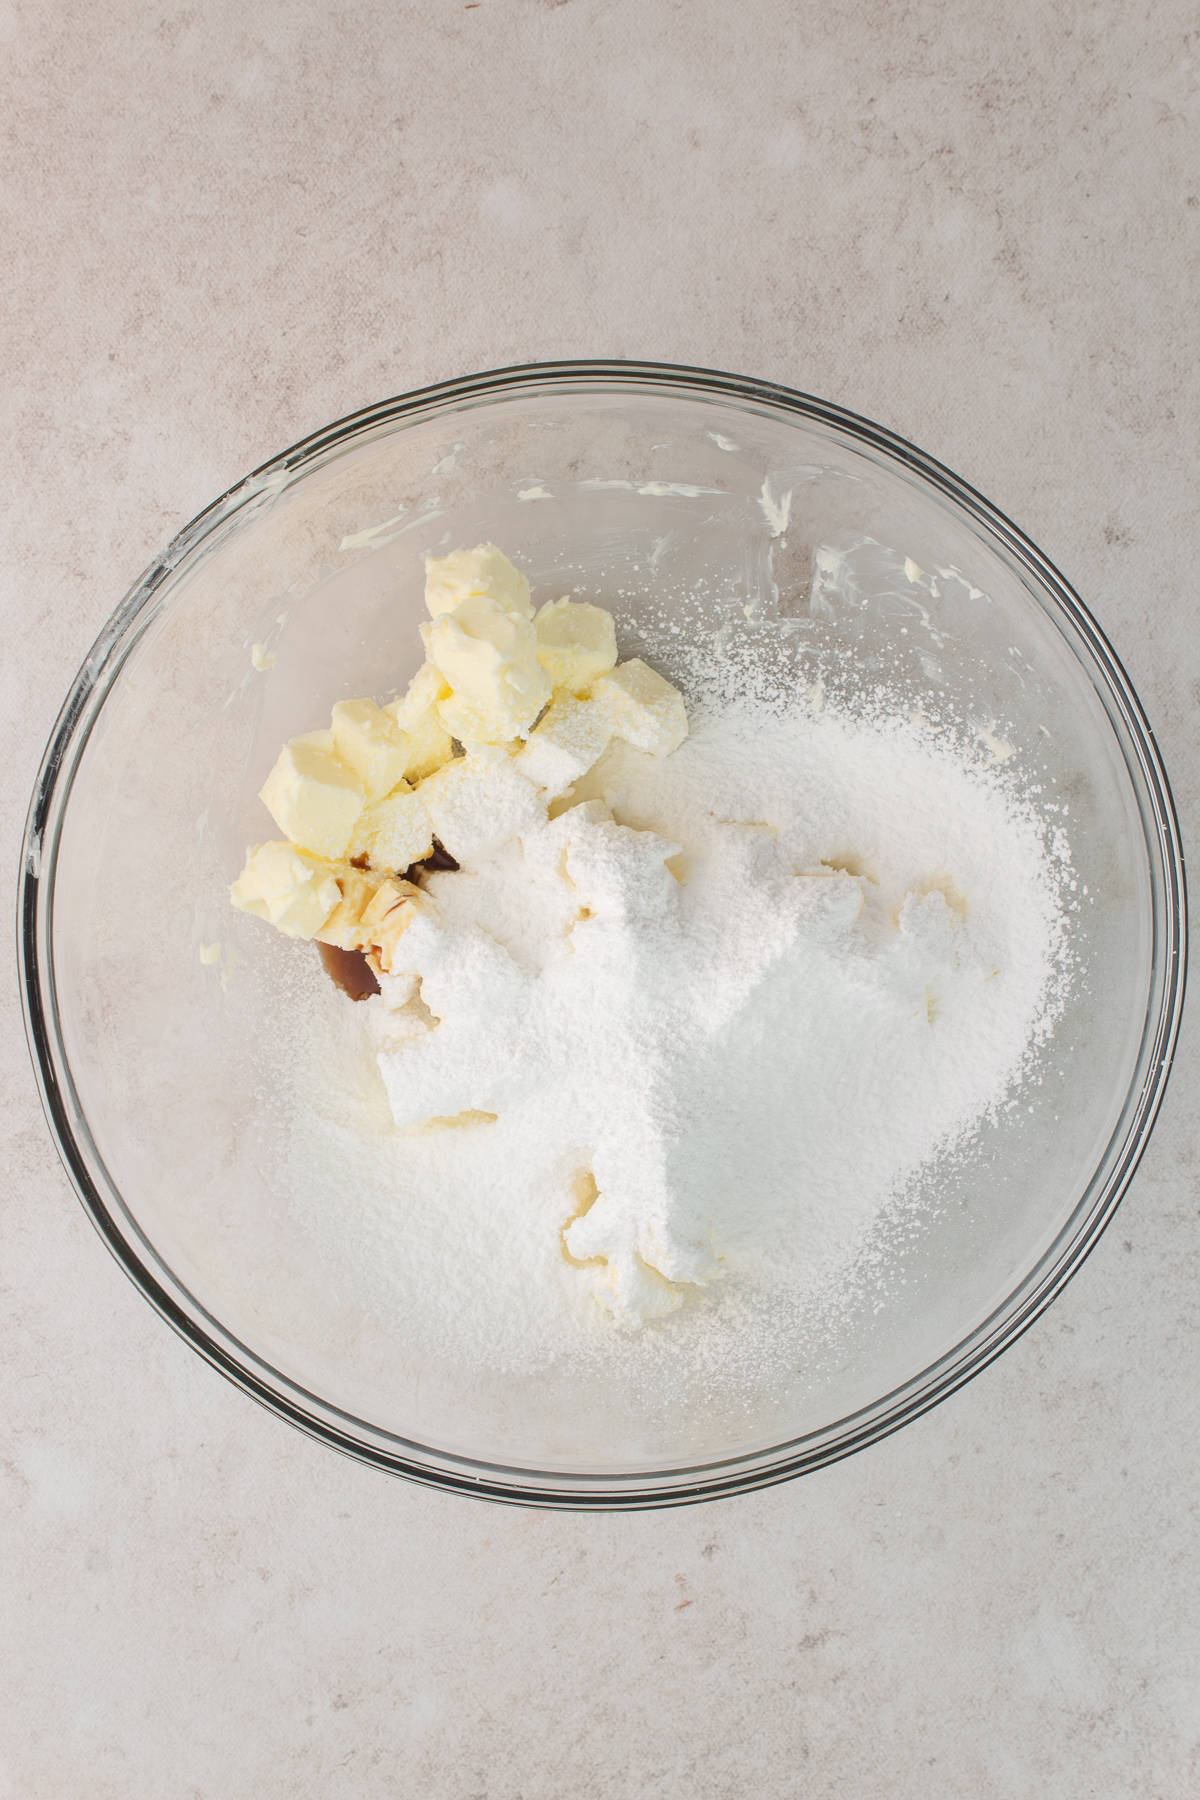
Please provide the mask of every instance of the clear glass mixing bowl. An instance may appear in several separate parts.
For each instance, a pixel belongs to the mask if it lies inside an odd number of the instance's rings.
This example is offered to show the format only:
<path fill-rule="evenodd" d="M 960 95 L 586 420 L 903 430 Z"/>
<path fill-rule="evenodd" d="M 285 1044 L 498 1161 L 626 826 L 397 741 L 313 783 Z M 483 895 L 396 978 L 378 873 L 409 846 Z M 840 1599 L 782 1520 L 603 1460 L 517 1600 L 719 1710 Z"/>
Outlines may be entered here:
<path fill-rule="evenodd" d="M 86 660 L 57 723 L 33 794 L 22 863 L 19 928 L 28 1031 L 49 1122 L 76 1190 L 112 1251 L 158 1310 L 197 1350 L 253 1396 L 332 1446 L 422 1481 L 500 1499 L 581 1507 L 632 1507 L 726 1495 L 811 1469 L 869 1443 L 942 1399 L 999 1353 L 1048 1304 L 1099 1236 L 1130 1179 L 1162 1097 L 1184 990 L 1185 897 L 1176 817 L 1152 734 L 1119 662 L 1081 602 L 1036 548 L 975 492 L 906 442 L 833 406 L 776 386 L 698 369 L 583 362 L 496 371 L 385 402 L 321 431 L 249 477 L 187 526 L 121 604 Z M 1069 806 L 1074 861 L 1096 900 L 1080 943 L 1082 981 L 1056 1036 L 1042 1097 L 987 1132 L 968 1172 L 895 1253 L 894 1280 L 802 1355 L 787 1342 L 753 1406 L 648 1410 L 601 1378 L 551 1370 L 526 1383 L 485 1367 L 412 1366 L 399 1320 L 360 1276 L 371 1260 L 296 1217 L 281 1169 L 289 1067 L 325 999 L 295 973 L 302 951 L 228 908 L 227 887 L 247 844 L 269 834 L 255 794 L 281 740 L 324 719 L 334 698 L 394 691 L 414 669 L 424 552 L 487 539 L 501 543 L 547 594 L 570 582 L 617 612 L 626 653 L 641 645 L 671 672 L 672 639 L 661 596 L 688 592 L 690 633 L 774 634 L 776 676 L 801 678 L 806 658 L 832 651 L 858 681 L 882 677 L 949 698 L 1038 762 Z"/>

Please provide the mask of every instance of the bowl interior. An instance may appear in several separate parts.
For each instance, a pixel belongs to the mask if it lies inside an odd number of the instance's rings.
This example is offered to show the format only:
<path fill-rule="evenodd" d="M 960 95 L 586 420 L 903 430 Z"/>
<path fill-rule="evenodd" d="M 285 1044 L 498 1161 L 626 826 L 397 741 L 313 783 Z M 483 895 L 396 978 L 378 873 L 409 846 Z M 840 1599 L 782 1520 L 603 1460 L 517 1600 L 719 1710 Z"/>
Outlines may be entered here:
<path fill-rule="evenodd" d="M 1149 799 L 1111 685 L 1083 626 L 1066 615 L 1027 557 L 915 466 L 837 423 L 743 393 L 707 394 L 599 379 L 562 391 L 553 381 L 380 414 L 251 480 L 211 513 L 101 653 L 58 787 L 48 974 L 57 1075 L 89 1181 L 129 1251 L 205 1338 L 269 1389 L 368 1452 L 411 1445 L 415 1459 L 541 1472 L 544 1479 L 671 1481 L 673 1470 L 750 1463 L 799 1438 L 830 1444 L 1009 1318 L 1092 1215 L 1144 1090 L 1147 1021 L 1161 987 L 1161 899 Z M 421 1204 L 421 1196 L 384 1190 L 354 1146 L 387 1126 L 347 1005 L 327 985 L 312 954 L 230 910 L 226 892 L 247 844 L 275 834 L 255 795 L 282 739 L 323 723 L 335 698 L 395 692 L 416 668 L 424 553 L 492 538 L 529 571 L 538 600 L 571 588 L 616 612 L 624 654 L 642 652 L 687 685 L 696 647 L 718 644 L 778 685 L 823 678 L 849 695 L 882 681 L 933 713 L 948 710 L 1015 746 L 1014 766 L 1067 804 L 1072 855 L 1082 889 L 1075 993 L 1028 1107 L 990 1127 L 911 1232 L 886 1244 L 887 1277 L 782 1335 L 770 1370 L 666 1379 L 660 1348 L 515 1379 L 412 1342 L 403 1308 L 404 1272 L 389 1261 L 389 1208 Z M 321 1109 L 347 1129 L 327 1167 L 328 1207 L 298 1203 L 295 1156 L 307 1155 L 304 1118 Z"/>

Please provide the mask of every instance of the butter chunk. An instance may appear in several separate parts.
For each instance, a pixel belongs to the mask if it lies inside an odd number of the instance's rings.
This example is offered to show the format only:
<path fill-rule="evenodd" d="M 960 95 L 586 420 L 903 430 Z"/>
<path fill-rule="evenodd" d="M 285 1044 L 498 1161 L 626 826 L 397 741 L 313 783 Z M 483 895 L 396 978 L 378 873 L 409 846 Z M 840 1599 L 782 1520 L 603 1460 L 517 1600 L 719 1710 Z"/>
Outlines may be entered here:
<path fill-rule="evenodd" d="M 409 721 L 435 706 L 449 691 L 447 684 L 438 670 L 430 662 L 425 662 L 411 679 L 403 695 L 388 704 L 385 709 L 404 730 L 410 729 Z"/>
<path fill-rule="evenodd" d="M 344 856 L 365 800 L 361 777 L 338 756 L 332 731 L 322 731 L 295 738 L 284 746 L 259 795 L 282 832 L 298 847 L 333 861 Z"/>
<path fill-rule="evenodd" d="M 343 898 L 335 872 L 328 862 L 310 855 L 287 842 L 270 842 L 249 850 L 245 865 L 229 891 L 234 907 L 268 921 L 289 937 L 313 938 Z"/>
<path fill-rule="evenodd" d="M 489 596 L 502 609 L 529 619 L 533 611 L 528 580 L 494 544 L 486 543 L 471 549 L 460 549 L 440 558 L 426 558 L 425 602 L 431 618 L 455 610 L 464 600 L 477 596 Z"/>
<path fill-rule="evenodd" d="M 586 1213 L 572 1220 L 563 1232 L 563 1245 L 572 1261 L 587 1268 L 595 1298 L 620 1323 L 634 1327 L 675 1312 L 685 1301 L 681 1288 L 667 1278 L 646 1258 L 636 1222 L 601 1193 Z"/>
<path fill-rule="evenodd" d="M 636 748 L 661 757 L 677 749 L 688 735 L 688 724 L 684 700 L 679 690 L 640 659 L 631 659 L 598 679 L 593 686 L 592 697 L 611 711 L 613 734 Z"/>
<path fill-rule="evenodd" d="M 422 899 L 421 890 L 403 879 L 389 878 L 380 883 L 364 910 L 361 919 L 362 945 L 377 975 L 390 973 L 400 938 L 412 923 Z"/>
<path fill-rule="evenodd" d="M 428 660 L 440 671 L 451 691 L 450 699 L 467 709 L 472 735 L 459 741 L 502 744 L 526 732 L 551 696 L 551 682 L 538 661 L 537 640 L 531 620 L 505 610 L 489 595 L 475 595 L 421 627 Z M 439 702 L 439 718 L 447 723 L 447 701 Z"/>
<path fill-rule="evenodd" d="M 336 703 L 332 710 L 332 730 L 337 756 L 358 774 L 364 786 L 366 800 L 369 805 L 390 793 L 406 775 L 413 759 L 410 741 L 396 721 L 370 698 Z"/>
<path fill-rule="evenodd" d="M 394 1016 L 388 1022 L 388 1043 L 400 1041 L 406 1036 L 418 1035 L 432 1028 L 412 1004 L 419 997 L 419 977 L 408 971 L 397 973 L 383 971 L 376 967 L 375 971 L 380 987 L 383 1007 Z"/>
<path fill-rule="evenodd" d="M 569 694 L 557 694 L 515 758 L 514 766 L 550 799 L 558 798 L 593 767 L 608 746 L 614 734 L 612 710 L 590 698 L 579 698 Z"/>
<path fill-rule="evenodd" d="M 338 903 L 314 935 L 318 941 L 347 950 L 364 949 L 368 941 L 363 934 L 362 915 L 373 898 L 380 883 L 380 876 L 342 865 L 337 871 L 337 880 L 340 896 Z"/>
<path fill-rule="evenodd" d="M 556 689 L 563 688 L 572 693 L 581 693 L 599 677 L 613 668 L 617 660 L 615 625 L 611 614 L 601 608 L 564 597 L 544 605 L 534 618 L 538 660 Z"/>
<path fill-rule="evenodd" d="M 453 752 L 452 736 L 438 716 L 438 702 L 450 695 L 444 676 L 427 661 L 413 678 L 404 695 L 389 704 L 383 709 L 407 738 L 409 758 L 403 773 L 408 782 L 416 783 L 451 759 Z"/>
<path fill-rule="evenodd" d="M 450 694 L 438 704 L 438 716 L 445 730 L 469 752 L 483 753 L 509 749 L 521 740 L 497 735 L 501 728 L 494 714 L 484 713 L 456 695 Z"/>
<path fill-rule="evenodd" d="M 431 854 L 433 846 L 433 829 L 423 797 L 426 783 L 420 790 L 403 787 L 365 810 L 358 821 L 350 846 L 350 857 L 365 857 L 374 870 L 402 871 Z"/>
<path fill-rule="evenodd" d="M 424 781 L 419 791 L 439 843 L 461 864 L 475 863 L 503 844 L 546 821 L 546 800 L 507 756 L 484 758 L 468 755 L 449 764 Z"/>

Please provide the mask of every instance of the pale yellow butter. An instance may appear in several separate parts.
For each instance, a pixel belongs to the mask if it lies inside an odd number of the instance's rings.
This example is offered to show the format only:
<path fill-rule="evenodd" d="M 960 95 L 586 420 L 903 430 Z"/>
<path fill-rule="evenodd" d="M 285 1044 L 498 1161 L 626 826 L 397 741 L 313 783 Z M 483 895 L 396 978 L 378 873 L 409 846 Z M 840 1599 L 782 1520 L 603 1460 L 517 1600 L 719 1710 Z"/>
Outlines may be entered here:
<path fill-rule="evenodd" d="M 411 923 L 423 899 L 420 889 L 402 879 L 388 878 L 379 885 L 363 911 L 361 922 L 363 942 L 368 958 L 377 975 L 390 974 L 398 942 Z"/>
<path fill-rule="evenodd" d="M 406 736 L 409 746 L 409 760 L 403 772 L 407 780 L 415 783 L 444 764 L 453 756 L 452 736 L 439 717 L 437 703 L 449 695 L 450 690 L 443 676 L 432 664 L 426 662 L 412 679 L 404 695 L 386 705 L 383 709 Z"/>
<path fill-rule="evenodd" d="M 590 687 L 597 678 L 614 667 L 617 660 L 615 625 L 611 614 L 601 608 L 564 597 L 547 603 L 537 613 L 534 621 L 538 659 L 556 689 L 562 688 L 577 694 Z"/>
<path fill-rule="evenodd" d="M 285 745 L 260 792 L 261 799 L 284 834 L 300 848 L 334 861 L 344 855 L 364 803 L 364 786 L 358 774 L 337 756 L 333 731 L 322 731 L 295 738 Z"/>
<path fill-rule="evenodd" d="M 539 662 L 537 640 L 531 620 L 506 610 L 489 595 L 475 595 L 421 627 L 428 659 L 440 672 L 451 690 L 451 697 L 469 709 L 474 737 L 459 740 L 501 744 L 525 733 L 551 696 L 551 682 Z M 447 724 L 446 702 L 439 702 L 439 718 Z"/>
<path fill-rule="evenodd" d="M 414 916 L 413 905 L 421 898 L 419 889 L 402 879 L 363 872 L 347 867 L 338 872 L 343 899 L 316 935 L 318 941 L 348 950 L 358 950 L 367 954 L 377 974 L 389 970 L 396 943 Z"/>
<path fill-rule="evenodd" d="M 497 725 L 494 715 L 488 715 L 457 695 L 448 692 L 438 703 L 436 711 L 440 726 L 468 751 L 488 749 L 509 745 L 511 739 L 497 737 Z"/>
<path fill-rule="evenodd" d="M 379 875 L 361 871 L 345 865 L 338 869 L 339 902 L 314 935 L 318 941 L 347 950 L 362 949 L 369 940 L 364 935 L 362 918 L 380 883 Z"/>
<path fill-rule="evenodd" d="M 406 775 L 413 760 L 413 748 L 406 733 L 372 698 L 335 703 L 332 712 L 332 729 L 336 753 L 344 763 L 357 773 L 363 784 L 368 805 L 390 793 Z"/>
<path fill-rule="evenodd" d="M 249 850 L 245 865 L 230 890 L 233 906 L 269 922 L 287 935 L 300 938 L 311 938 L 317 933 L 343 898 L 336 874 L 330 864 L 285 842 L 270 842 Z"/>
<path fill-rule="evenodd" d="M 431 854 L 433 846 L 433 828 L 422 795 L 425 787 L 419 789 L 401 788 L 364 811 L 357 823 L 349 849 L 350 857 L 366 857 L 374 870 L 402 871 Z"/>
<path fill-rule="evenodd" d="M 494 544 L 483 544 L 471 549 L 460 549 L 440 558 L 426 558 L 425 602 L 431 618 L 452 611 L 468 598 L 485 595 L 493 599 L 501 609 L 529 618 L 533 611 L 528 580 Z"/>

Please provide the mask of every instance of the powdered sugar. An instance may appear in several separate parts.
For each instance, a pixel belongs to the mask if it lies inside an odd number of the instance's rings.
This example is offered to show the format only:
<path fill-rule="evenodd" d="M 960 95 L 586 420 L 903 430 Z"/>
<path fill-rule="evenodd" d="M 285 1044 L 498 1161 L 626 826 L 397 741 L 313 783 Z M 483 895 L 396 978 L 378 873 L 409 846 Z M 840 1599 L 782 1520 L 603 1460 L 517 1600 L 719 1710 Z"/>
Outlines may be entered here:
<path fill-rule="evenodd" d="M 1051 1027 L 1064 995 L 1066 847 L 1001 770 L 976 766 L 954 742 L 906 719 L 757 705 L 712 693 L 691 711 L 692 737 L 663 762 L 616 745 L 572 797 L 603 802 L 530 831 L 472 869 L 431 878 L 432 920 L 409 928 L 425 1008 L 442 1023 L 384 1058 L 399 1129 L 390 1122 L 371 1054 L 398 1026 L 381 1001 L 338 1014 L 332 1089 L 328 1039 L 321 1046 L 321 1103 L 297 1116 L 294 1181 L 299 1208 L 402 1327 L 414 1359 L 530 1370 L 556 1360 L 599 1360 L 663 1394 L 758 1387 L 805 1322 L 849 1293 L 890 1220 L 903 1229 L 937 1198 L 942 1170 L 1036 1075 L 1037 1045 Z M 672 1284 L 673 1315 L 621 1335 L 597 1299 L 642 1320 L 664 1311 L 659 1278 Z M 653 834 L 638 861 L 607 812 L 624 826 Z M 431 1115 L 461 1119 L 453 1129 L 420 1126 Z M 331 1218 L 329 1193 L 347 1193 Z"/>

